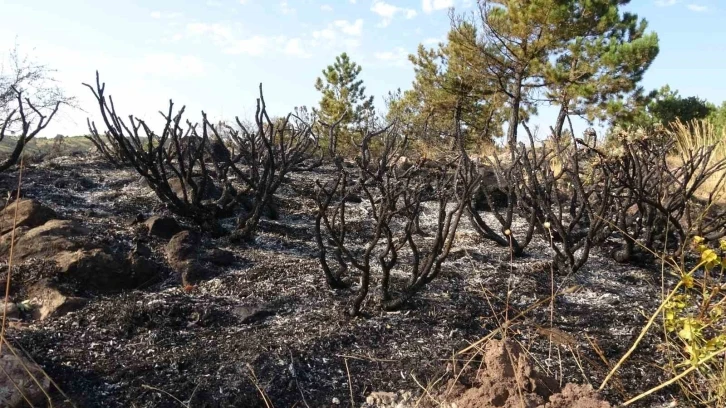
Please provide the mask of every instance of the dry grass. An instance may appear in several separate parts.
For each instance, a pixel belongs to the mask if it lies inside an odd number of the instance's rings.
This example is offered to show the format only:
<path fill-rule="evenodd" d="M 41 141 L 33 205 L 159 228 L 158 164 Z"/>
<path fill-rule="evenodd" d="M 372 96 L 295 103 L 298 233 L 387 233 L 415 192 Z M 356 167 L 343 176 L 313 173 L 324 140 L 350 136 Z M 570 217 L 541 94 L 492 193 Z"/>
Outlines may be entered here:
<path fill-rule="evenodd" d="M 669 158 L 674 164 L 679 165 L 683 162 L 684 153 L 697 151 L 702 148 L 715 148 L 709 165 L 726 159 L 726 128 L 719 130 L 716 129 L 713 124 L 706 120 L 695 120 L 685 123 L 678 120 L 672 123 L 668 132 L 674 137 L 677 142 L 676 146 L 678 151 L 676 156 Z M 726 204 L 726 183 L 723 182 L 725 170 L 711 176 L 696 193 L 697 197 L 705 200 L 712 194 L 716 198 L 715 202 L 721 204 Z"/>

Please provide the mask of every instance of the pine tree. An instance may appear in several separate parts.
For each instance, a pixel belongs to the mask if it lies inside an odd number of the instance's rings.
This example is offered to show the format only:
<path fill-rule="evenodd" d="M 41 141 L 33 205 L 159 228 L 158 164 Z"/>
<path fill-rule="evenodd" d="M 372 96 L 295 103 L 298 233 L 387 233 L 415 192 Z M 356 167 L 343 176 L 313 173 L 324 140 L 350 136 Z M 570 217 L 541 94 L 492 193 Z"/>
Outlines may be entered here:
<path fill-rule="evenodd" d="M 631 13 L 620 13 L 619 8 L 630 0 L 581 0 L 568 2 L 568 20 L 558 35 L 562 44 L 556 49 L 556 61 L 547 65 L 545 70 L 546 100 L 561 107 L 553 131 L 556 136 L 561 135 L 567 116 L 576 115 L 591 121 L 598 119 L 603 120 L 609 115 L 626 108 L 624 101 L 643 93 L 638 84 L 658 54 L 659 50 L 657 33 L 646 33 L 647 21 Z"/>
<path fill-rule="evenodd" d="M 436 145 L 442 141 L 450 142 L 455 130 L 455 119 L 458 111 L 465 145 L 469 148 L 479 145 L 491 144 L 492 139 L 502 135 L 503 112 L 502 108 L 503 98 L 496 94 L 496 84 L 491 83 L 491 78 L 481 75 L 485 62 L 468 46 L 476 41 L 477 31 L 475 27 L 469 24 L 459 30 L 450 31 L 445 42 L 432 49 L 419 45 L 416 55 L 409 55 L 409 59 L 414 66 L 415 76 L 412 89 L 406 91 L 391 103 L 388 114 L 389 120 L 395 117 L 404 118 L 401 122 L 409 125 L 411 135 L 428 146 Z"/>
<path fill-rule="evenodd" d="M 614 115 L 613 124 L 623 127 L 631 127 L 650 128 L 656 125 L 668 126 L 678 120 L 684 123 L 688 123 L 695 119 L 712 119 L 717 108 L 712 103 L 694 96 L 682 97 L 677 90 L 672 90 L 669 85 L 665 85 L 644 95 L 635 103 L 628 103 L 627 115 Z"/>
<path fill-rule="evenodd" d="M 362 70 L 361 66 L 351 61 L 346 52 L 336 57 L 335 62 L 322 71 L 323 77 L 316 78 L 315 89 L 322 93 L 322 97 L 319 103 L 319 109 L 314 109 L 315 113 L 322 122 L 329 124 L 339 121 L 339 130 L 341 134 L 348 134 L 367 125 L 374 118 L 373 96 L 366 97 L 363 81 L 357 78 Z M 335 141 L 328 141 L 333 144 L 332 149 L 336 150 Z"/>
<path fill-rule="evenodd" d="M 624 108 L 624 102 L 639 91 L 637 84 L 658 53 L 658 39 L 656 34 L 646 34 L 647 22 L 630 13 L 621 14 L 619 7 L 628 4 L 630 0 L 479 0 L 479 12 L 472 20 L 462 16 L 452 17 L 452 31 L 458 33 L 459 46 L 474 63 L 466 66 L 480 77 L 479 82 L 493 85 L 493 90 L 506 101 L 504 111 L 507 117 L 507 143 L 513 147 L 517 140 L 518 125 L 542 103 L 558 104 L 562 108 L 554 127 L 555 134 L 560 135 L 567 116 L 574 114 L 591 119 Z M 473 25 L 480 31 L 476 36 L 468 35 Z"/>

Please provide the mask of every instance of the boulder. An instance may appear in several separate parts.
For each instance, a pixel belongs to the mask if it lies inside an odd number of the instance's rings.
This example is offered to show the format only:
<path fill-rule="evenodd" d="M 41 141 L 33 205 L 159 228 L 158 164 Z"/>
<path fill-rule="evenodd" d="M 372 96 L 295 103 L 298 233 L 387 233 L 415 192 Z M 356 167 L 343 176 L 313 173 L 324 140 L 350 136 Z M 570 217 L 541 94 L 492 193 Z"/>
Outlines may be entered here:
<path fill-rule="evenodd" d="M 500 186 L 494 170 L 481 169 L 480 174 L 482 177 L 481 183 L 478 189 L 474 192 L 473 201 L 474 209 L 478 211 L 488 211 L 492 210 L 492 206 L 490 206 L 487 197 L 487 193 L 490 197 L 494 208 L 499 208 L 506 207 L 508 204 L 509 198 L 506 190 Z"/>
<path fill-rule="evenodd" d="M 165 249 L 166 256 L 170 266 L 174 267 L 192 258 L 196 258 L 198 247 L 200 243 L 200 235 L 191 231 L 183 231 L 174 235 L 166 246 Z"/>
<path fill-rule="evenodd" d="M 64 315 L 70 312 L 79 310 L 87 304 L 88 300 L 84 298 L 64 295 L 61 291 L 51 286 L 46 280 L 42 280 L 29 289 L 29 295 L 30 303 L 33 307 L 34 317 L 38 319 L 43 320 L 49 317 L 56 317 Z"/>
<path fill-rule="evenodd" d="M 38 365 L 30 361 L 26 358 L 17 350 L 10 350 L 10 346 L 5 342 L 2 347 L 2 354 L 0 354 L 0 363 L 3 374 L 0 378 L 0 406 L 10 408 L 14 408 L 27 407 L 29 402 L 33 406 L 44 406 L 47 401 L 46 394 L 50 388 L 51 383 L 49 378 Z"/>
<path fill-rule="evenodd" d="M 173 270 L 181 275 L 183 286 L 194 284 L 206 274 L 206 270 L 200 261 L 200 238 L 198 234 L 190 231 L 182 231 L 172 237 L 165 249 L 166 258 L 170 266 Z"/>
<path fill-rule="evenodd" d="M 17 208 L 17 227 L 25 227 L 32 228 L 42 225 L 51 219 L 56 218 L 56 213 L 51 209 L 31 199 L 21 199 L 10 204 L 0 212 L 0 234 L 4 234 L 12 230 Z"/>
<path fill-rule="evenodd" d="M 169 239 L 182 230 L 181 228 L 175 219 L 170 217 L 157 216 L 153 216 L 144 222 L 144 223 L 148 230 L 148 235 L 159 237 L 165 239 Z"/>
<path fill-rule="evenodd" d="M 202 260 L 209 262 L 217 266 L 227 266 L 231 265 L 236 261 L 235 254 L 232 252 L 224 249 L 214 248 L 209 251 L 205 252 L 202 256 Z"/>
<path fill-rule="evenodd" d="M 64 251 L 57 254 L 54 258 L 60 269 L 61 273 L 74 280 L 82 282 L 88 285 L 90 289 L 106 291 L 133 287 L 133 282 L 130 282 L 127 271 L 122 262 L 119 262 L 106 248 L 95 248 L 91 249 L 81 249 L 74 251 Z"/>
<path fill-rule="evenodd" d="M 159 265 L 150 259 L 151 252 L 147 249 L 143 251 L 137 247 L 124 260 L 123 256 L 114 254 L 107 246 L 88 243 L 88 239 L 78 239 L 90 234 L 89 230 L 74 221 L 54 219 L 34 228 L 23 227 L 15 231 L 15 245 L 13 251 L 13 260 L 19 264 L 31 258 L 51 261 L 56 264 L 60 273 L 66 278 L 82 284 L 84 289 L 107 291 L 136 288 L 156 278 L 160 269 Z M 0 260 L 5 259 L 9 256 L 12 231 L 0 236 Z"/>
<path fill-rule="evenodd" d="M 62 251 L 71 251 L 77 249 L 80 245 L 76 242 L 72 241 L 70 238 L 88 234 L 88 230 L 77 223 L 69 220 L 60 220 L 55 219 L 49 221 L 44 224 L 31 229 L 23 227 L 15 232 L 15 244 L 13 252 L 14 261 L 21 262 L 31 257 L 50 259 Z M 0 259 L 9 256 L 12 233 L 11 231 L 0 237 Z"/>
<path fill-rule="evenodd" d="M 202 200 L 213 199 L 217 199 L 221 197 L 222 192 L 220 188 L 215 185 L 211 177 L 207 177 L 205 188 L 201 192 L 202 196 Z M 168 180 L 168 183 L 173 192 L 181 199 L 184 197 L 181 180 L 175 177 Z M 193 193 L 191 187 L 185 184 L 187 195 L 189 201 L 193 200 Z M 203 179 L 201 176 L 197 176 L 192 178 L 197 186 L 201 188 L 201 186 Z"/>
<path fill-rule="evenodd" d="M 130 274 L 129 278 L 133 283 L 137 287 L 146 285 L 157 279 L 161 268 L 159 264 L 151 258 L 151 252 L 149 248 L 143 245 L 137 243 L 136 247 L 130 252 L 126 260 L 128 264 Z"/>
<path fill-rule="evenodd" d="M 226 145 L 215 138 L 214 138 L 209 141 L 209 148 L 210 158 L 216 162 L 223 163 L 228 162 L 231 158 L 231 154 L 229 150 Z"/>

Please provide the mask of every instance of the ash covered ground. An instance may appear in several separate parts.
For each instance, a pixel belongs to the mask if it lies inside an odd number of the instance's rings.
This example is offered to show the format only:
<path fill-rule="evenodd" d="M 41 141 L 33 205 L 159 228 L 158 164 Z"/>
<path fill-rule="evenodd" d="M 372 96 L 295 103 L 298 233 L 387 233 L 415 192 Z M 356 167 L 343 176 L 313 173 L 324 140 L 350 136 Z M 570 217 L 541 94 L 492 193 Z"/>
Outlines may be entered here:
<path fill-rule="evenodd" d="M 328 289 L 317 259 L 314 235 L 314 180 L 333 176 L 332 167 L 292 175 L 292 182 L 282 185 L 276 201 L 281 213 L 277 220 L 263 219 L 254 241 L 243 245 L 229 243 L 228 239 L 203 236 L 202 245 L 209 250 L 227 250 L 234 256 L 224 267 L 209 261 L 205 278 L 193 287 L 183 287 L 178 273 L 165 261 L 164 248 L 169 240 L 151 236 L 135 220 L 138 216 L 171 215 L 132 169 L 116 169 L 94 158 L 62 157 L 24 168 L 22 195 L 53 209 L 60 218 L 76 221 L 89 230 L 82 239 L 102 244 L 121 254 L 130 251 L 139 240 L 152 251 L 148 256 L 161 266 L 156 279 L 138 288 L 119 291 L 101 291 L 71 276 L 58 277 L 52 266 L 42 259 L 29 259 L 13 268 L 11 300 L 19 304 L 28 296 L 28 287 L 40 279 L 54 279 L 88 302 L 79 310 L 41 320 L 23 315 L 8 328 L 8 340 L 25 349 L 78 407 L 180 407 L 180 400 L 191 407 L 264 407 L 261 389 L 275 407 L 300 407 L 351 406 L 361 406 L 371 392 L 405 390 L 424 403 L 429 385 L 449 382 L 469 355 L 458 357 L 455 353 L 498 328 L 509 302 L 509 318 L 550 296 L 550 272 L 547 242 L 541 239 L 531 244 L 526 256 L 510 262 L 508 250 L 480 239 L 465 219 L 459 229 L 457 243 L 440 276 L 401 311 L 382 313 L 372 297 L 364 307 L 365 317 L 350 318 L 344 312 L 352 291 Z M 555 275 L 556 287 L 578 287 L 555 301 L 554 326 L 558 345 L 551 349 L 548 338 L 549 310 L 547 301 L 513 326 L 510 332 L 543 371 L 562 377 L 563 382 L 600 384 L 608 369 L 591 344 L 597 344 L 612 365 L 628 348 L 658 304 L 662 274 L 658 267 L 623 265 L 610 260 L 604 250 L 595 250 L 586 266 L 574 276 Z M 614 404 L 662 382 L 662 372 L 653 364 L 658 339 L 649 335 L 603 396 Z M 16 189 L 17 171 L 0 174 L 0 193 Z M 648 406 L 670 400 L 667 390 L 639 405 Z M 425 208 L 421 223 L 424 230 L 434 215 L 433 208 Z M 366 211 L 362 203 L 355 214 L 365 223 Z M 69 406 L 56 391 L 56 406 Z M 4 281 L 7 266 L 0 264 Z M 179 220 L 184 228 L 195 228 Z"/>

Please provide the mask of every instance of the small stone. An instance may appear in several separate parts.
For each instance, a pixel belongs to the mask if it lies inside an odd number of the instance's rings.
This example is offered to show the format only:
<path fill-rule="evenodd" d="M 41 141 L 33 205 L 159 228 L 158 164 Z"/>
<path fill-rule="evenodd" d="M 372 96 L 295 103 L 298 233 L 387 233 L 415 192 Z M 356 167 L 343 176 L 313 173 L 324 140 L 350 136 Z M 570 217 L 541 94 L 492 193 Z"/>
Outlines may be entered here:
<path fill-rule="evenodd" d="M 336 405 L 340 405 L 340 400 L 336 397 L 335 396 L 332 400 L 332 404 Z"/>
<path fill-rule="evenodd" d="M 175 219 L 170 217 L 152 216 L 144 223 L 148 229 L 149 235 L 156 236 L 165 239 L 169 239 L 181 231 L 181 228 Z"/>
<path fill-rule="evenodd" d="M 267 317 L 274 315 L 274 311 L 271 310 L 262 306 L 241 306 L 233 309 L 232 313 L 239 318 L 241 323 L 246 324 L 253 323 L 262 320 Z"/>

